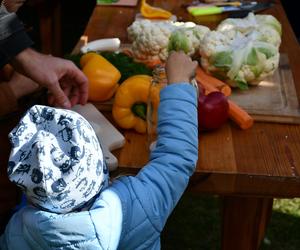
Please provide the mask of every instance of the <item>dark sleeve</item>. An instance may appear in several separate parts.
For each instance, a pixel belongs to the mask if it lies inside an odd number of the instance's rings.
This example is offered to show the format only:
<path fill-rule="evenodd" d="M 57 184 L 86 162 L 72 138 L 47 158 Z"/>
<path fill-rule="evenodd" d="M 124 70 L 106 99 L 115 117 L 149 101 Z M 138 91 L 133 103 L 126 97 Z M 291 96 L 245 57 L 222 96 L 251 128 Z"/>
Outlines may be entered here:
<path fill-rule="evenodd" d="M 19 53 L 33 44 L 32 40 L 27 35 L 23 25 L 18 18 L 15 13 L 11 13 L 7 12 L 7 11 L 3 5 L 1 5 L 0 10 L 0 69 L 7 63 L 15 56 Z"/>

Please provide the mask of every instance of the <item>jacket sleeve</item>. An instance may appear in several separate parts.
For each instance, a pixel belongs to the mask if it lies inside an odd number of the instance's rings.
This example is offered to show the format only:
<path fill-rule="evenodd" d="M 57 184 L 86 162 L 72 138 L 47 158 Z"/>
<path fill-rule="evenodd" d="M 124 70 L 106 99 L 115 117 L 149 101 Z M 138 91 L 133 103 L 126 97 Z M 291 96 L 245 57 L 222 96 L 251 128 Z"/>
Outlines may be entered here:
<path fill-rule="evenodd" d="M 9 13 L 3 5 L 0 6 L 0 69 L 7 63 L 15 56 L 19 53 L 33 44 L 32 40 L 27 35 L 23 25 L 17 17 L 15 13 Z"/>
<path fill-rule="evenodd" d="M 151 154 L 149 163 L 134 177 L 123 177 L 116 181 L 112 186 L 119 194 L 122 203 L 124 216 L 123 229 L 122 233 L 128 239 L 133 239 L 138 227 L 142 229 L 144 235 L 149 234 L 146 238 L 154 237 L 156 233 L 160 233 L 164 226 L 168 217 L 176 205 L 182 195 L 188 184 L 189 178 L 193 173 L 195 169 L 198 156 L 198 138 L 197 115 L 197 101 L 195 88 L 189 84 L 174 84 L 168 86 L 161 91 L 160 99 L 158 127 L 158 138 L 156 147 Z M 147 231 L 146 221 L 150 221 L 149 226 Z M 126 239 L 121 244 L 125 244 Z M 127 240 L 126 244 L 131 241 Z"/>

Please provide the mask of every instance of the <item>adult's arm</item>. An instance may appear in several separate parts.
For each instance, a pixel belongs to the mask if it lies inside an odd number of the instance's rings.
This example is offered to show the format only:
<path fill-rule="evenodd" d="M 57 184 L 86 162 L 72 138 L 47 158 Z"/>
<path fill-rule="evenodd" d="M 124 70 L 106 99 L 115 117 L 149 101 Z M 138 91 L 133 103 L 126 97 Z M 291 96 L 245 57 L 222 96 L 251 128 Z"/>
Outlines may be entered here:
<path fill-rule="evenodd" d="M 0 11 L 0 66 L 1 68 L 9 61 L 15 70 L 37 82 L 41 86 L 46 87 L 52 95 L 48 100 L 50 105 L 59 106 L 66 108 L 69 108 L 78 103 L 83 105 L 87 102 L 88 96 L 88 83 L 87 79 L 81 71 L 70 61 L 42 54 L 37 52 L 30 48 L 32 42 L 26 33 L 23 26 L 14 13 L 9 13 L 3 4 L 1 4 Z"/>

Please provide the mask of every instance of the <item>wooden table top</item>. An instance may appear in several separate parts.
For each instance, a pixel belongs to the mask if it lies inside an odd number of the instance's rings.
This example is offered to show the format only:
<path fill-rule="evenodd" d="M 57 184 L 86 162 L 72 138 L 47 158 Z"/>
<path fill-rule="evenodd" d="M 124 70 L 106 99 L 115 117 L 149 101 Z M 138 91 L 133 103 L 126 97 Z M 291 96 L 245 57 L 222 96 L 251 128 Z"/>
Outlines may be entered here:
<path fill-rule="evenodd" d="M 289 197 L 300 196 L 300 125 L 285 125 L 281 124 L 256 122 L 252 128 L 246 131 L 239 129 L 233 122 L 229 122 L 219 130 L 209 133 L 199 134 L 199 158 L 196 172 L 191 181 L 190 187 L 196 191 L 220 194 L 249 195 L 279 197 Z M 139 6 L 133 7 L 120 7 L 96 6 L 89 21 L 84 33 L 90 41 L 101 38 L 119 37 L 123 43 L 128 43 L 126 29 L 134 20 L 135 15 L 139 10 Z M 300 96 L 300 48 L 280 1 L 277 0 L 275 6 L 260 13 L 263 14 L 272 14 L 281 22 L 283 30 L 282 43 L 279 51 L 288 55 L 296 87 L 298 100 Z M 123 131 L 126 138 L 126 144 L 122 149 L 114 151 L 119 160 L 120 170 L 130 171 L 139 169 L 147 162 L 148 156 L 146 136 L 138 134 L 132 131 Z M 198 20 L 189 15 L 181 5 L 192 1 L 152 1 L 148 0 L 149 4 L 162 7 L 171 11 L 176 14 L 179 20 L 196 22 L 214 28 L 220 20 L 220 16 Z"/>

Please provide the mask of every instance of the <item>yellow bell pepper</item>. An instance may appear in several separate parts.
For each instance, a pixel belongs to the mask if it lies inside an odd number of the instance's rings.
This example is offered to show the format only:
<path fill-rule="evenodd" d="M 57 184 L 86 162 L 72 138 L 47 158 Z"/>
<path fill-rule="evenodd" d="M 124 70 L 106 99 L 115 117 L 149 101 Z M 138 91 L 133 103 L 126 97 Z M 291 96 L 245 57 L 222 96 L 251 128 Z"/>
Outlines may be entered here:
<path fill-rule="evenodd" d="M 157 122 L 157 111 L 159 103 L 159 97 L 160 87 L 155 85 L 151 87 L 151 83 L 152 77 L 145 75 L 137 75 L 130 77 L 123 82 L 118 89 L 115 95 L 112 109 L 112 113 L 113 117 L 116 122 L 120 127 L 125 129 L 129 129 L 133 128 L 140 133 L 145 133 L 147 130 L 147 108 L 149 97 L 151 101 L 152 110 L 153 110 L 151 119 L 154 124 L 158 123 Z"/>
<path fill-rule="evenodd" d="M 141 2 L 141 6 L 140 11 L 143 17 L 147 18 L 158 19 L 169 19 L 172 15 L 172 13 L 168 11 L 161 8 L 150 6 L 150 5 L 146 3 L 146 0 L 142 0 Z"/>
<path fill-rule="evenodd" d="M 91 52 L 82 56 L 80 60 L 80 64 L 82 68 L 83 73 L 85 74 L 88 79 L 89 83 L 89 95 L 88 99 L 91 101 L 105 101 L 110 99 L 114 94 L 119 86 L 118 82 L 121 78 L 121 74 L 119 70 L 103 57 L 97 53 Z"/>

